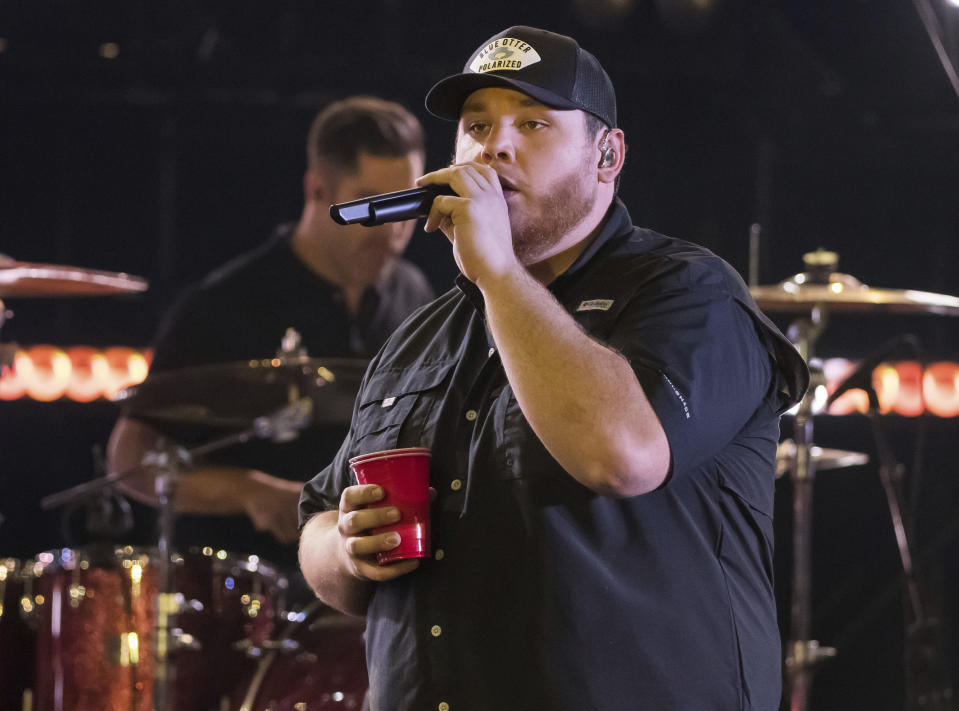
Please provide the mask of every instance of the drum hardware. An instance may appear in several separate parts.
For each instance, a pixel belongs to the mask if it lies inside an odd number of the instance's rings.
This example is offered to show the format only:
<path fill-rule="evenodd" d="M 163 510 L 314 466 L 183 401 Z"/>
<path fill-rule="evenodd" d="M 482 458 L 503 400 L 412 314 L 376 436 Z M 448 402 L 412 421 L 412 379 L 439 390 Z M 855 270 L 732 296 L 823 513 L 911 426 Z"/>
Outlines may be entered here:
<path fill-rule="evenodd" d="M 301 648 L 300 643 L 295 640 L 289 639 L 269 639 L 257 644 L 248 639 L 238 641 L 233 648 L 242 652 L 249 658 L 257 659 L 262 657 L 265 652 L 269 652 L 276 651 L 282 653 L 288 653 L 299 652 Z"/>
<path fill-rule="evenodd" d="M 955 708 L 952 689 L 935 647 L 938 634 L 938 620 L 931 618 L 922 594 L 919 576 L 914 565 L 910 542 L 901 507 L 901 489 L 905 468 L 896 458 L 882 427 L 878 396 L 870 381 L 861 385 L 867 392 L 869 404 L 866 414 L 870 424 L 879 460 L 878 472 L 889 512 L 905 583 L 905 643 L 906 697 L 908 710 L 947 711 Z"/>
<path fill-rule="evenodd" d="M 803 255 L 805 270 L 776 285 L 749 287 L 753 298 L 763 311 L 772 312 L 808 313 L 808 317 L 800 317 L 789 326 L 788 336 L 810 368 L 812 378 L 808 389 L 796 410 L 794 424 L 794 454 L 789 472 L 793 487 L 793 561 L 790 621 L 790 640 L 787 645 L 786 660 L 790 711 L 806 711 L 813 671 L 818 662 L 836 655 L 836 650 L 809 639 L 811 615 L 811 536 L 813 484 L 818 461 L 814 454 L 813 433 L 813 402 L 816 388 L 826 383 L 814 353 L 818 339 L 825 327 L 830 313 L 884 313 L 933 314 L 959 316 L 959 298 L 930 292 L 871 288 L 849 275 L 838 272 L 838 257 L 836 253 L 820 249 Z"/>
<path fill-rule="evenodd" d="M 825 383 L 823 372 L 813 357 L 815 346 L 827 322 L 827 312 L 818 306 L 812 308 L 808 319 L 799 318 L 787 329 L 789 337 L 810 369 L 810 384 L 796 411 L 794 421 L 795 454 L 790 471 L 793 488 L 793 568 L 790 619 L 792 635 L 787 647 L 785 663 L 790 679 L 790 711 L 805 711 L 808 703 L 808 692 L 814 665 L 836 655 L 836 650 L 809 638 L 811 622 L 811 575 L 813 487 L 817 463 L 812 455 L 813 439 L 813 405 L 816 389 Z"/>
<path fill-rule="evenodd" d="M 128 500 L 112 487 L 103 487 L 94 495 L 84 497 L 64 506 L 61 515 L 60 526 L 62 539 L 70 546 L 76 544 L 74 532 L 71 528 L 72 517 L 75 512 L 81 511 L 85 514 L 83 530 L 87 536 L 94 541 L 113 544 L 124 540 L 134 527 L 133 511 Z M 93 479 L 98 479 L 106 475 L 106 466 L 101 445 L 92 445 L 91 452 L 93 467 Z"/>

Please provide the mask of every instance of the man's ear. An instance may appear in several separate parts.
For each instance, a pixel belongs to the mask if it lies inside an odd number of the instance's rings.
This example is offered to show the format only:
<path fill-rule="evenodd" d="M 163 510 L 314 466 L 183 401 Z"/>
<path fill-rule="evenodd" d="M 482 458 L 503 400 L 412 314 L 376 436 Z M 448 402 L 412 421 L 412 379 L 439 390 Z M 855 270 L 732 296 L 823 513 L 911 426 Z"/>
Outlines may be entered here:
<path fill-rule="evenodd" d="M 625 161 L 626 145 L 624 133 L 621 129 L 613 128 L 600 134 L 597 138 L 597 149 L 599 157 L 599 162 L 597 168 L 598 181 L 605 183 L 613 183 L 622 170 Z"/>
<path fill-rule="evenodd" d="M 317 201 L 330 201 L 331 192 L 329 189 L 328 183 L 323 174 L 316 170 L 312 169 L 307 169 L 304 174 L 303 179 L 304 202 L 307 203 Z"/>

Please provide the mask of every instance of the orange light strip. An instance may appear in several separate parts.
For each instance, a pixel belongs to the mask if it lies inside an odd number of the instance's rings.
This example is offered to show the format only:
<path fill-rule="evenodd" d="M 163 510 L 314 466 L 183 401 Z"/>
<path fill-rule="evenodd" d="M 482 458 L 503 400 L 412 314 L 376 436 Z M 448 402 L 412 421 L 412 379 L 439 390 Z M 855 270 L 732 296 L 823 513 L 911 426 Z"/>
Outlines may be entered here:
<path fill-rule="evenodd" d="M 946 418 L 959 416 L 959 363 L 948 361 L 933 362 L 924 367 L 917 361 L 901 361 L 893 363 L 882 363 L 872 372 L 872 383 L 878 397 L 881 413 L 913 417 L 925 414 Z M 815 403 L 823 405 L 828 396 L 856 368 L 857 362 L 839 358 L 822 361 L 827 384 L 821 393 L 817 393 L 813 407 L 815 413 L 837 415 L 868 412 L 868 395 L 864 389 L 852 389 L 842 395 L 825 411 Z"/>
<path fill-rule="evenodd" d="M 127 347 L 112 347 L 101 350 L 85 346 L 62 348 L 51 345 L 36 345 L 16 351 L 12 367 L 4 368 L 0 382 L 0 400 L 10 401 L 24 398 L 47 402 L 65 399 L 81 402 L 89 402 L 99 398 L 110 399 L 123 388 L 142 382 L 147 374 L 152 353 L 147 350 L 139 350 Z"/>
<path fill-rule="evenodd" d="M 147 374 L 152 355 L 151 351 L 124 347 L 114 347 L 101 350 L 85 346 L 62 348 L 50 345 L 36 345 L 16 351 L 13 367 L 4 369 L 0 382 L 0 401 L 27 399 L 47 402 L 65 399 L 80 402 L 109 399 L 124 388 L 142 382 Z M 959 416 L 959 363 L 948 361 L 935 362 L 923 367 L 915 360 L 881 364 L 873 372 L 873 384 L 879 398 L 881 412 L 911 417 L 927 414 L 947 418 Z M 855 367 L 857 363 L 844 359 L 828 359 L 822 363 L 828 385 L 817 399 L 822 402 Z M 868 395 L 862 390 L 850 390 L 834 402 L 826 414 L 841 415 L 867 412 Z"/>

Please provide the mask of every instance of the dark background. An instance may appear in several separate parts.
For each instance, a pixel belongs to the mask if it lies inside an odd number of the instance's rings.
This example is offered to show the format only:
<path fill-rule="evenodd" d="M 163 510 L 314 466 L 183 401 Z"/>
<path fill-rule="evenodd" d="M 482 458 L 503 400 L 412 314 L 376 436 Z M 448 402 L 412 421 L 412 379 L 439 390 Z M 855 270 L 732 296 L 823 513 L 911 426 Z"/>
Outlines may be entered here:
<path fill-rule="evenodd" d="M 7 300 L 16 316 L 3 326 L 3 342 L 147 346 L 162 314 L 182 287 L 265 238 L 274 224 L 299 216 L 305 132 L 315 111 L 334 98 L 362 91 L 401 101 L 421 117 L 428 132 L 428 167 L 440 167 L 451 154 L 452 126 L 426 115 L 421 99 L 434 81 L 457 70 L 480 42 L 510 24 L 533 24 L 573 35 L 602 60 L 618 89 L 620 125 L 626 132 L 630 151 L 620 190 L 636 223 L 705 244 L 747 275 L 749 225 L 762 225 L 759 283 L 774 283 L 802 270 L 801 254 L 821 246 L 840 253 L 840 269 L 873 286 L 959 294 L 959 102 L 919 17 L 919 0 L 631 0 L 535 0 L 471 4 L 405 0 L 297 2 L 0 0 L 0 251 L 19 259 L 129 272 L 150 279 L 150 291 L 135 298 Z M 875 464 L 820 474 L 815 489 L 813 636 L 841 651 L 815 678 L 813 708 L 905 709 L 900 568 Z M 91 446 L 104 445 L 116 414 L 111 403 L 20 402 L 0 403 L 0 513 L 0 555 L 27 556 L 72 542 L 57 513 L 40 512 L 40 497 L 92 477 Z M 955 419 L 886 417 L 883 423 L 907 472 L 908 509 L 917 524 L 917 555 L 944 631 L 939 659 L 959 685 L 959 544 L 956 536 L 959 495 Z M 896 334 L 917 334 L 929 359 L 959 360 L 959 328 L 952 317 L 867 314 L 831 318 L 819 346 L 819 355 L 861 359 Z M 814 438 L 824 446 L 875 452 L 864 417 L 817 417 Z M 441 291 L 449 286 L 455 270 L 444 238 L 416 233 L 409 253 Z M 781 480 L 777 510 L 778 583 L 787 639 L 791 491 Z M 933 0 L 946 51 L 956 63 L 959 10 Z M 130 542 L 148 542 L 153 517 L 137 508 L 138 527 Z M 103 43 L 116 43 L 115 58 L 101 56 Z"/>

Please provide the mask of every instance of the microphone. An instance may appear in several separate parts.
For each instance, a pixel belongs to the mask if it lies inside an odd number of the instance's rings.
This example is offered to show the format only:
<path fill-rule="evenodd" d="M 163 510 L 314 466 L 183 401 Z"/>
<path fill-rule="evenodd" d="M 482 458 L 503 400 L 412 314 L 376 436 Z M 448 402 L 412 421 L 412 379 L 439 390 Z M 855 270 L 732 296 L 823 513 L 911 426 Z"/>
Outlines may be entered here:
<path fill-rule="evenodd" d="M 372 196 L 353 201 L 330 205 L 330 214 L 333 220 L 342 225 L 359 224 L 366 226 L 373 226 L 390 222 L 403 221 L 428 216 L 433 200 L 438 195 L 457 195 L 448 184 L 432 184 L 423 187 Z"/>
<path fill-rule="evenodd" d="M 869 397 L 871 407 L 878 409 L 878 398 L 872 383 L 872 372 L 885 360 L 895 353 L 907 347 L 912 354 L 918 354 L 920 350 L 919 342 L 916 336 L 909 334 L 903 334 L 886 343 L 872 354 L 861 361 L 851 373 L 841 382 L 827 399 L 826 404 L 827 409 L 834 401 L 850 389 L 862 389 L 866 391 Z"/>

